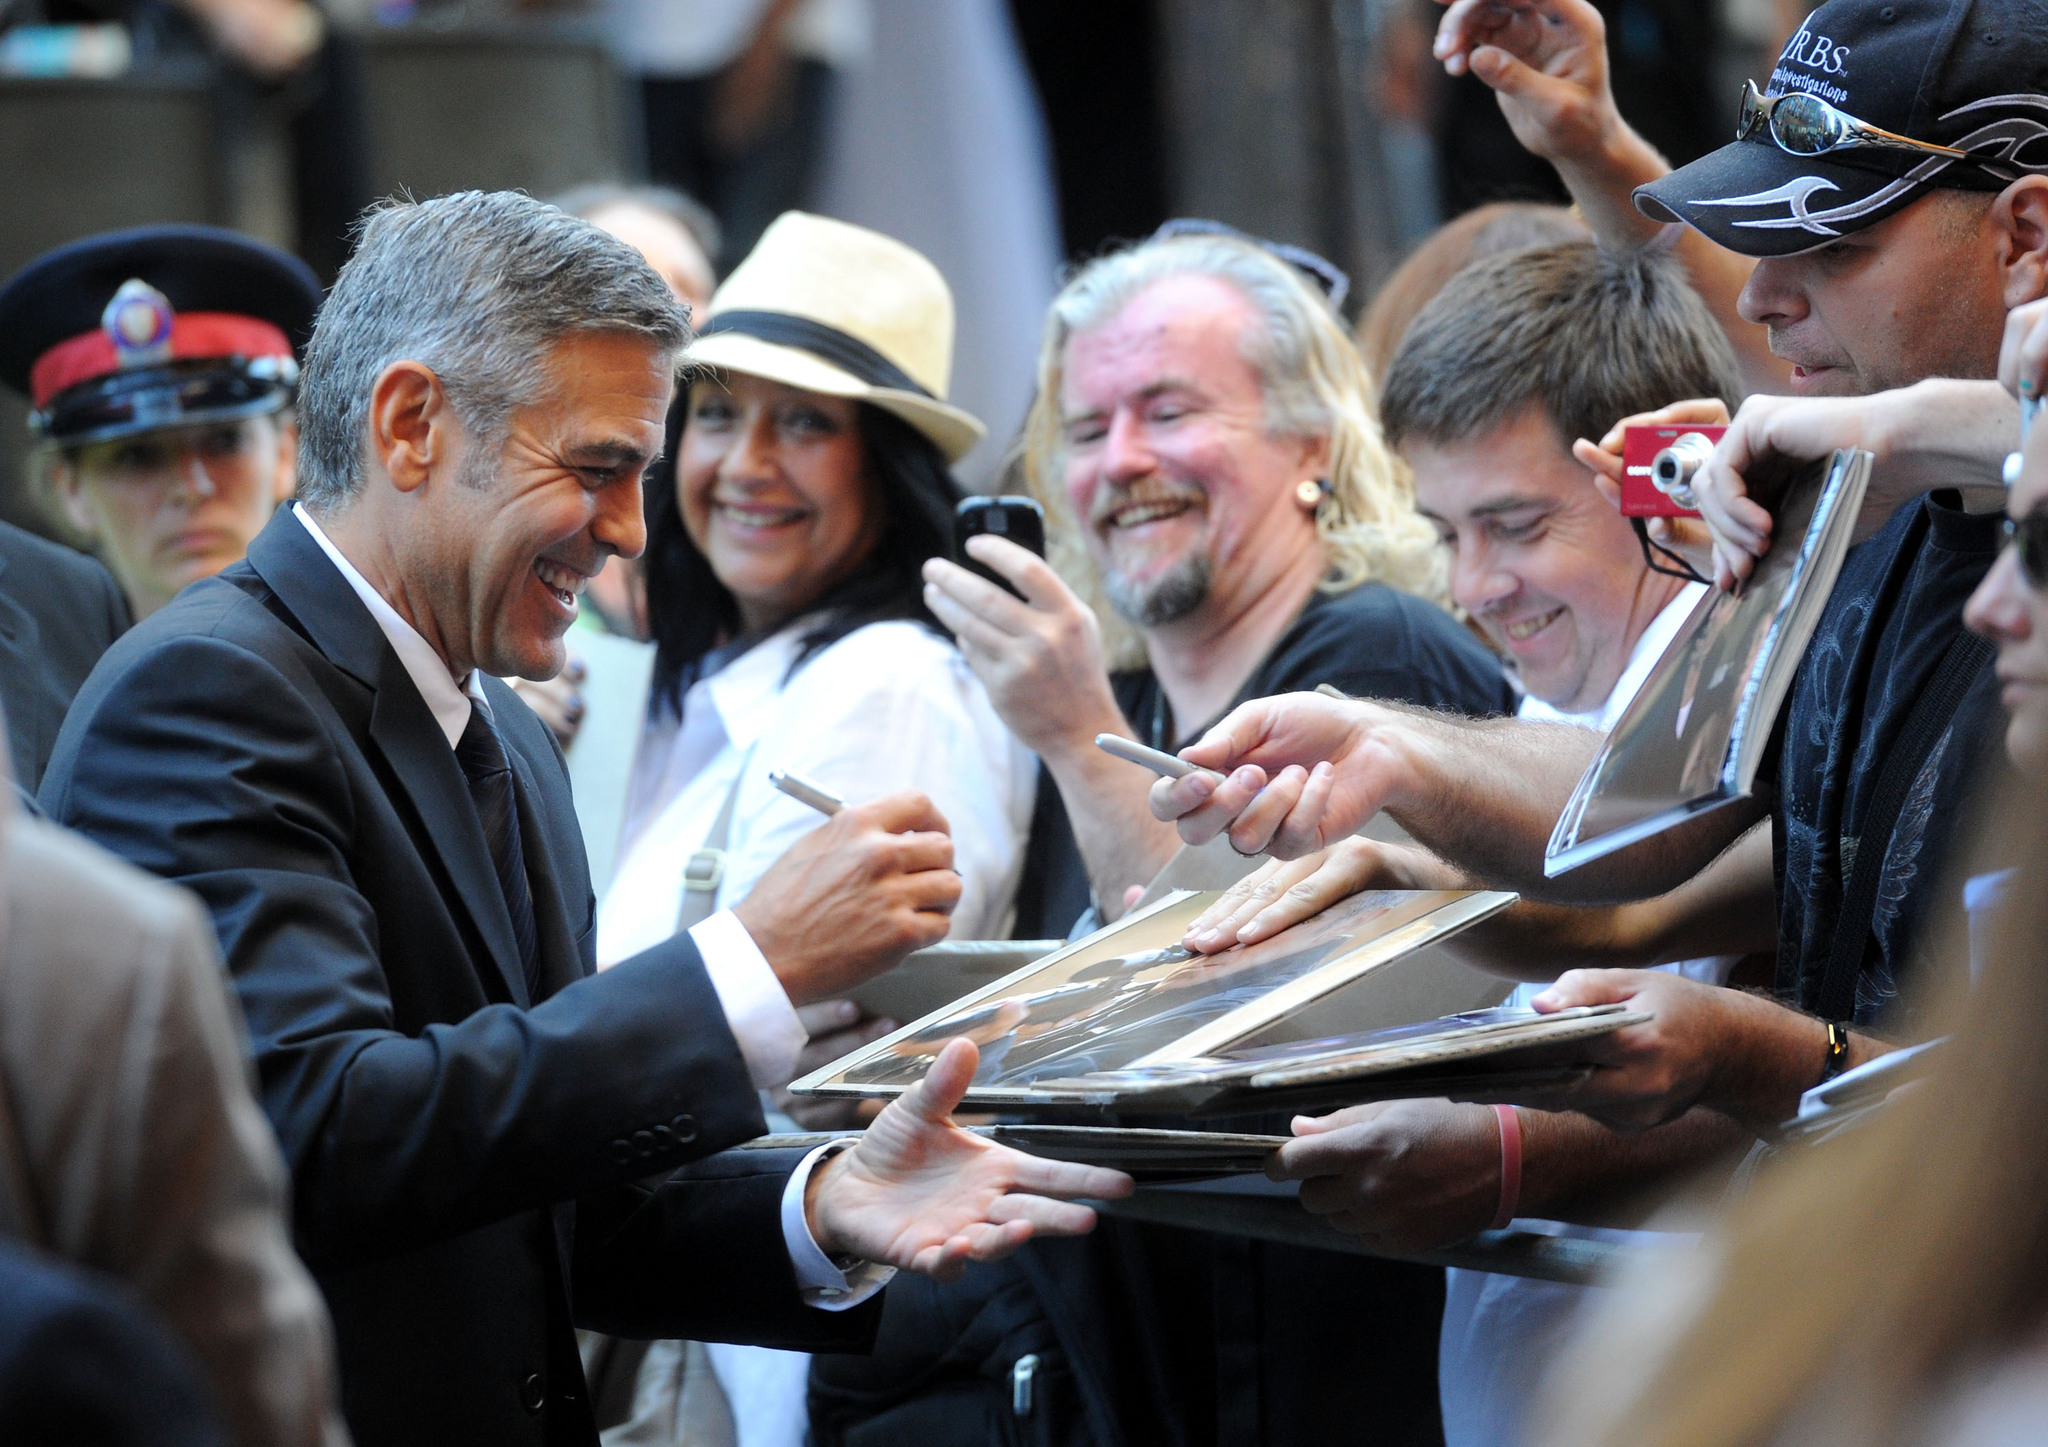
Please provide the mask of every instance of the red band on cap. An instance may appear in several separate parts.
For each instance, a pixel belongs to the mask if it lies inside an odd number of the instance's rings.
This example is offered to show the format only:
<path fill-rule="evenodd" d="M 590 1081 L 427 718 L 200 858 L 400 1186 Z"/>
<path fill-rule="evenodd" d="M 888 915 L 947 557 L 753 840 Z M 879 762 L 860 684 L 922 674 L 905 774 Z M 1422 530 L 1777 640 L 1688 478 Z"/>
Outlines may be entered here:
<path fill-rule="evenodd" d="M 290 343 L 281 329 L 266 321 L 241 314 L 196 312 L 175 315 L 172 322 L 170 361 L 234 357 L 291 357 Z M 98 327 L 53 346 L 34 363 L 30 373 L 32 403 L 38 410 L 68 388 L 123 370 L 111 338 Z"/>

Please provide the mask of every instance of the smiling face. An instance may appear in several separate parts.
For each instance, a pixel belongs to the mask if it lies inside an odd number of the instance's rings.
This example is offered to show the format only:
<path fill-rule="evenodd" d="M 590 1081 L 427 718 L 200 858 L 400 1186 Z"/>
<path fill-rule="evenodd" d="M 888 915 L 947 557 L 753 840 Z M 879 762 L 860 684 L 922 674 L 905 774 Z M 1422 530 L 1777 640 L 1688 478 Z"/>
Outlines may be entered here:
<path fill-rule="evenodd" d="M 1515 659 L 1529 693 L 1567 713 L 1593 713 L 1608 699 L 1644 629 L 1683 586 L 1682 581 L 1649 571 L 1627 521 L 1599 494 L 1588 471 L 1569 454 L 1542 410 L 1533 407 L 1476 439 L 1445 447 L 1411 440 L 1401 448 L 1414 473 L 1418 504 L 1451 549 L 1451 593 L 1496 644 Z"/>
<path fill-rule="evenodd" d="M 883 520 L 858 423 L 858 402 L 815 394 L 743 373 L 693 383 L 676 471 L 678 500 L 685 529 L 737 603 L 743 630 L 748 636 L 764 635 L 801 614 L 866 562 L 879 540 Z"/>
<path fill-rule="evenodd" d="M 1061 398 L 1065 490 L 1112 605 L 1143 628 L 1188 616 L 1213 598 L 1227 601 L 1256 591 L 1297 563 L 1305 550 L 1319 549 L 1311 510 L 1291 497 L 1300 482 L 1322 475 L 1327 443 L 1268 435 L 1261 377 L 1243 353 L 1243 337 L 1256 320 L 1252 306 L 1235 288 L 1213 277 L 1183 273 L 1147 287 L 1108 320 L 1071 336 L 1064 351 Z"/>
<path fill-rule="evenodd" d="M 2034 585 L 2023 572 L 2016 547 L 2006 547 L 1970 599 L 1963 615 L 1967 626 L 1998 645 L 1996 673 L 2003 687 L 2002 702 L 2009 716 L 2006 747 L 2015 767 L 2034 779 L 2048 777 L 2048 591 Z M 2008 498 L 2008 514 L 2022 519 L 2048 506 L 2048 427 L 2035 427 L 2025 454 L 2025 465 Z"/>
<path fill-rule="evenodd" d="M 1988 218 L 1989 199 L 1980 195 L 1937 191 L 1928 194 L 1888 219 L 1809 253 L 1758 261 L 1739 299 L 1742 317 L 1768 326 L 1771 352 L 1795 365 L 1790 387 L 1796 394 L 1841 396 L 1866 395 L 1933 377 L 1986 378 L 1994 376 L 2006 307 L 1996 234 Z"/>
<path fill-rule="evenodd" d="M 159 609 L 188 584 L 214 574 L 242 557 L 275 509 L 293 491 L 296 428 L 272 415 L 150 433 L 91 445 L 65 453 L 53 465 L 51 480 L 72 524 L 94 541 L 139 618 Z"/>
<path fill-rule="evenodd" d="M 466 437 L 454 465 L 431 481 L 403 541 L 405 613 L 440 650 L 458 677 L 473 666 L 497 675 L 544 679 L 557 673 L 564 662 L 563 634 L 576 617 L 576 594 L 611 556 L 637 556 L 646 543 L 639 483 L 646 467 L 660 452 L 672 385 L 668 354 L 631 334 L 594 332 L 569 335 L 552 345 L 543 365 L 546 381 L 540 399 L 510 413 L 504 444 L 496 449 Z"/>

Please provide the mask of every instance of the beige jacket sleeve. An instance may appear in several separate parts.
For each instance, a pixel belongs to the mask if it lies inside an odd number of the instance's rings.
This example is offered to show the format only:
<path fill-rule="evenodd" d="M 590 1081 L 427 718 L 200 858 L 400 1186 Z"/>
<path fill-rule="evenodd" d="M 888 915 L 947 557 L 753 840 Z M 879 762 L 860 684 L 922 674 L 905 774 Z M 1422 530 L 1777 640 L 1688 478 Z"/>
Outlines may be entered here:
<path fill-rule="evenodd" d="M 294 1253 L 287 1229 L 285 1168 L 267 1122 L 251 1093 L 240 1022 L 208 922 L 195 901 L 54 825 L 18 818 L 7 832 L 0 966 L 0 1231 L 130 1282 L 191 1345 L 213 1388 L 223 1420 L 241 1447 L 340 1447 L 348 1440 L 338 1412 L 330 1325 L 317 1287 Z"/>

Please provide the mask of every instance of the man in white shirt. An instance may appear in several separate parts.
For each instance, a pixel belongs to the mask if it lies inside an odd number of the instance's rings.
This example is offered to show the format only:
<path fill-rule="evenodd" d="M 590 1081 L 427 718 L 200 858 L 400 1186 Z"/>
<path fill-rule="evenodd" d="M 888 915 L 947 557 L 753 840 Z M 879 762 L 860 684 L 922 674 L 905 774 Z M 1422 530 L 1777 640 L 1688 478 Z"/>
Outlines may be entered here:
<path fill-rule="evenodd" d="M 594 904 L 563 762 L 552 736 L 499 679 L 555 672 L 580 587 L 609 558 L 642 548 L 641 475 L 660 448 L 686 314 L 638 254 L 593 227 L 515 193 L 468 193 L 375 211 L 317 323 L 301 390 L 300 504 L 275 516 L 242 563 L 188 591 L 103 660 L 74 705 L 44 781 L 46 810 L 137 864 L 190 886 L 209 909 L 246 1015 L 264 1103 L 292 1171 L 295 1238 L 333 1310 L 348 1425 L 365 1442 L 592 1444 L 596 1437 L 572 1331 L 857 1347 L 876 1313 L 858 1310 L 899 1266 L 947 1276 L 1044 1232 L 1087 1230 L 1092 1212 L 1036 1193 L 1115 1195 L 1128 1178 L 999 1152 L 949 1121 L 976 1063 L 964 1043 L 849 1149 L 712 1153 L 761 1133 L 755 1082 L 786 1077 L 804 1035 L 793 1005 L 832 996 L 942 934 L 958 890 L 943 822 L 922 796 L 898 794 L 848 810 L 796 845 L 745 901 L 597 976 Z"/>
<path fill-rule="evenodd" d="M 1741 378 L 1720 328 L 1668 259 L 1604 256 L 1590 243 L 1575 242 L 1496 257 L 1459 274 L 1413 324 L 1382 388 L 1383 425 L 1415 474 L 1418 502 L 1452 551 L 1452 596 L 1516 666 L 1525 691 L 1519 716 L 1606 731 L 1626 707 L 1705 588 L 1641 547 L 1611 498 L 1619 436 L 1605 437 L 1612 421 L 1684 398 L 1736 400 Z M 1633 1182 L 1652 1183 L 1735 1143 L 1739 1131 L 1703 1112 L 1637 1137 L 1621 1136 L 1585 1117 L 1435 1100 L 1360 1107 L 1295 1127 L 1302 1139 L 1281 1152 L 1281 1172 L 1303 1182 L 1302 1203 L 1340 1229 L 1411 1247 L 1441 1246 L 1525 1215 L 1560 1215 Z M 1453 1447 L 1507 1447 L 1518 1440 L 1521 1411 L 1585 1288 L 1457 1270 L 1449 1274 L 1439 1365 L 1446 1440 Z M 1311 864 L 1272 865 L 1248 882 L 1246 909 L 1305 876 Z M 1720 983 L 1736 959 L 1718 956 L 1674 966 Z M 1717 402 L 1672 410 L 1690 416 L 1719 415 Z M 1582 1228 L 1523 1221 L 1524 1228 L 1565 1232 Z M 1550 960 L 1552 976 L 1582 959 Z"/>

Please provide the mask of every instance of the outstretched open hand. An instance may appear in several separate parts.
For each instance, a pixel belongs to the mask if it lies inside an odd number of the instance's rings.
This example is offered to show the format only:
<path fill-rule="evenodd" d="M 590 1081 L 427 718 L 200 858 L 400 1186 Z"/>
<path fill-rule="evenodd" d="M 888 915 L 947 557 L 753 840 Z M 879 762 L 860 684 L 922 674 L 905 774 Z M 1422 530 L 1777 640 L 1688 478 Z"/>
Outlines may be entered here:
<path fill-rule="evenodd" d="M 1074 1198 L 1118 1199 L 1133 1190 L 1132 1178 L 1115 1170 L 1041 1159 L 1001 1146 L 956 1126 L 951 1117 L 978 1067 L 978 1051 L 971 1041 L 956 1039 L 946 1046 L 924 1079 L 887 1106 L 854 1148 L 826 1162 L 813 1177 L 807 1206 L 814 1237 L 825 1252 L 909 1269 L 942 1281 L 956 1279 L 969 1261 L 992 1261 L 1012 1253 L 1035 1235 L 1081 1235 L 1093 1229 L 1096 1214 Z"/>

